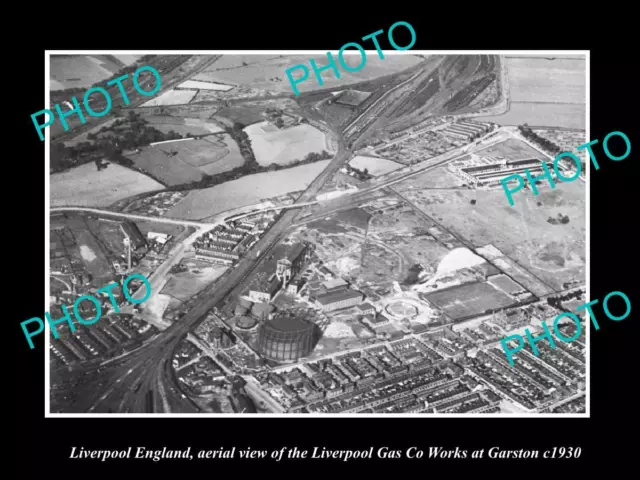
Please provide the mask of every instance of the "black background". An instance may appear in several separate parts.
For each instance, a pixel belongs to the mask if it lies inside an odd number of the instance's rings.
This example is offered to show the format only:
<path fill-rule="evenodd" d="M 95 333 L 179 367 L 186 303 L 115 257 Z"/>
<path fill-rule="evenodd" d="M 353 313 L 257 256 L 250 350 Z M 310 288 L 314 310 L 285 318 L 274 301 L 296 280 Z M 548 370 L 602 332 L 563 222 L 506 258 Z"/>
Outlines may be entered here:
<path fill-rule="evenodd" d="M 637 56 L 631 49 L 621 11 L 616 20 L 602 13 L 578 20 L 573 11 L 550 10 L 540 4 L 482 4 L 483 15 L 459 4 L 452 13 L 437 12 L 428 4 L 420 4 L 420 15 L 389 5 L 360 5 L 361 12 L 349 18 L 340 8 L 308 3 L 271 5 L 284 12 L 279 19 L 240 3 L 232 13 L 175 4 L 165 6 L 159 18 L 152 17 L 159 5 L 148 6 L 144 18 L 119 5 L 91 12 L 84 10 L 80 21 L 59 12 L 48 19 L 57 25 L 41 25 L 48 39 L 21 44 L 13 64 L 19 73 L 13 76 L 5 69 L 5 101 L 15 102 L 9 114 L 5 103 L 5 144 L 16 150 L 4 157 L 4 209 L 5 322 L 11 331 L 14 354 L 5 359 L 6 368 L 16 372 L 18 383 L 7 382 L 3 389 L 4 397 L 13 397 L 19 413 L 6 409 L 8 422 L 17 425 L 17 440 L 9 439 L 9 445 L 17 450 L 21 477 L 30 478 L 53 475 L 63 478 L 134 478 L 146 474 L 164 478 L 170 474 L 198 471 L 207 478 L 228 475 L 265 475 L 292 470 L 304 474 L 324 471 L 339 478 L 358 472 L 378 478 L 392 473 L 421 478 L 442 473 L 455 475 L 461 470 L 476 474 L 484 470 L 499 475 L 564 476 L 599 465 L 619 472 L 633 457 L 636 434 L 630 428 L 638 407 L 631 353 L 636 342 L 631 330 L 636 312 L 620 323 L 605 319 L 600 306 L 595 307 L 602 329 L 591 332 L 591 419 L 556 418 L 457 418 L 284 418 L 238 417 L 230 418 L 44 418 L 44 336 L 35 339 L 36 348 L 30 351 L 19 322 L 44 314 L 43 287 L 49 278 L 44 270 L 45 169 L 43 148 L 29 116 L 44 106 L 44 49 L 280 49 L 336 50 L 346 43 L 402 20 L 413 24 L 418 39 L 412 50 L 459 50 L 571 49 L 590 50 L 591 139 L 600 139 L 615 129 L 629 135 L 633 153 L 621 162 L 609 161 L 596 145 L 601 170 L 591 169 L 590 189 L 591 255 L 591 299 L 601 299 L 612 290 L 624 291 L 636 305 L 631 263 L 637 263 L 634 231 L 638 216 L 635 199 L 637 180 L 632 173 L 637 139 L 634 108 Z M 547 449 L 557 446 L 582 447 L 582 458 L 570 460 L 374 460 L 287 460 L 277 464 L 272 460 L 107 460 L 68 460 L 72 446 L 94 449 L 121 449 L 142 446 L 152 449 L 212 449 L 227 447 L 262 449 L 323 446 L 332 449 L 364 449 L 385 446 L 398 451 L 414 445 L 426 451 L 430 445 L 471 450 L 498 446 L 502 449 Z M 385 36 L 380 37 L 382 49 L 390 49 Z M 398 28 L 397 44 L 407 45 Z"/>

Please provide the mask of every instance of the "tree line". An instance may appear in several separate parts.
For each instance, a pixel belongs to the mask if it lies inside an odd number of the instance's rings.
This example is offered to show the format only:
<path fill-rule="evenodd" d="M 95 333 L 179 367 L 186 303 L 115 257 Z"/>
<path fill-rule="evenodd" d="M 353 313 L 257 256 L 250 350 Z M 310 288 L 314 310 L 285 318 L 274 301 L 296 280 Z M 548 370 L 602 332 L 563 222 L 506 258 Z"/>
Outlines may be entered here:
<path fill-rule="evenodd" d="M 54 173 L 93 161 L 100 166 L 102 158 L 106 158 L 110 161 L 130 168 L 135 164 L 121 153 L 126 149 L 133 149 L 156 142 L 179 139 L 184 137 L 172 130 L 167 133 L 161 132 L 150 125 L 144 118 L 130 110 L 126 118 L 119 118 L 112 125 L 103 127 L 97 132 L 87 134 L 88 141 L 81 142 L 76 145 L 68 147 L 61 143 L 52 143 L 50 154 L 50 169 Z"/>

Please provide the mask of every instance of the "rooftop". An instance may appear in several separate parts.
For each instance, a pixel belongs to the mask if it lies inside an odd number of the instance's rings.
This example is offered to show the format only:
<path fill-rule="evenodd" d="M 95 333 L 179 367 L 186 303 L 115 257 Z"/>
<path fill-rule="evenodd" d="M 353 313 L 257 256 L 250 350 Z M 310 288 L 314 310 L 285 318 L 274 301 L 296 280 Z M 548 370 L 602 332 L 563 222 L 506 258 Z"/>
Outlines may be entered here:
<path fill-rule="evenodd" d="M 325 305 L 345 300 L 352 299 L 357 297 L 361 298 L 364 296 L 361 292 L 353 290 L 348 290 L 344 291 L 341 291 L 324 294 L 316 297 L 317 302 L 323 305 Z"/>
<path fill-rule="evenodd" d="M 348 285 L 346 284 L 348 283 L 341 278 L 337 278 L 332 280 L 327 281 L 322 284 L 326 289 L 329 289 L 341 286 Z"/>
<path fill-rule="evenodd" d="M 310 329 L 314 324 L 307 320 L 298 316 L 285 314 L 276 316 L 275 318 L 267 322 L 267 325 L 273 330 L 284 332 L 289 332 L 304 331 Z"/>

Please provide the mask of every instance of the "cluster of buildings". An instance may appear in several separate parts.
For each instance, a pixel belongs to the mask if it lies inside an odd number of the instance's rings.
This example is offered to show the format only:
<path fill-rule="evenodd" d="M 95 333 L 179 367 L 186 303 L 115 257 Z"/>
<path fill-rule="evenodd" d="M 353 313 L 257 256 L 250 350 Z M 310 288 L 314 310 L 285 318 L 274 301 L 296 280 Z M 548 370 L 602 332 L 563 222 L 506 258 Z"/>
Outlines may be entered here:
<path fill-rule="evenodd" d="M 490 124 L 480 123 L 468 120 L 463 120 L 449 125 L 440 131 L 443 134 L 450 137 L 470 142 L 483 134 L 491 130 L 492 126 Z"/>
<path fill-rule="evenodd" d="M 53 359 L 67 365 L 86 360 L 110 356 L 129 348 L 135 344 L 140 343 L 157 332 L 155 328 L 128 315 L 117 315 L 103 317 L 90 328 L 80 328 L 71 333 L 66 325 L 59 325 L 57 329 L 61 338 L 50 341 L 50 348 Z"/>
<path fill-rule="evenodd" d="M 246 288 L 246 295 L 252 302 L 269 303 L 282 288 L 294 296 L 299 292 L 302 286 L 300 281 L 293 280 L 309 261 L 313 250 L 313 245 L 308 243 L 297 242 L 293 243 L 284 243 L 275 247 L 273 251 L 260 265 Z"/>
<path fill-rule="evenodd" d="M 492 391 L 478 388 L 478 382 L 465 374 L 463 368 L 445 359 L 432 348 L 415 338 L 411 338 L 311 363 L 283 372 L 264 373 L 259 379 L 263 388 L 267 391 L 290 411 L 334 413 L 378 413 L 457 412 L 455 413 L 498 411 L 501 398 Z"/>
<path fill-rule="evenodd" d="M 194 243 L 195 258 L 212 263 L 230 265 L 236 262 L 259 238 L 276 216 L 274 211 L 262 213 L 257 219 L 244 218 L 224 225 L 218 225 L 212 230 L 206 233 Z"/>
<path fill-rule="evenodd" d="M 503 157 L 484 157 L 482 164 L 471 166 L 460 166 L 459 162 L 451 164 L 452 172 L 472 187 L 476 188 L 480 187 L 491 188 L 501 187 L 501 180 L 507 176 L 516 174 L 520 175 L 526 180 L 526 171 L 528 171 L 532 177 L 540 177 L 545 173 L 543 169 L 543 161 L 533 158 L 518 160 L 508 160 Z M 546 165 L 550 173 L 553 171 L 553 164 L 547 161 Z M 544 181 L 541 185 L 545 185 Z"/>

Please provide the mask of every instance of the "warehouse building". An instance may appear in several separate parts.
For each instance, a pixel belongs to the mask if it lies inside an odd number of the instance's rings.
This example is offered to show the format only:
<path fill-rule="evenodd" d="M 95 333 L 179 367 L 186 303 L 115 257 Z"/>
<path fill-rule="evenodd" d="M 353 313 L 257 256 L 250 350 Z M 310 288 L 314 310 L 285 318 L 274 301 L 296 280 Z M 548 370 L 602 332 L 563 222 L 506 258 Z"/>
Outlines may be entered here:
<path fill-rule="evenodd" d="M 353 290 L 343 290 L 324 294 L 316 297 L 316 303 L 324 312 L 347 308 L 361 304 L 364 300 L 364 296 L 361 292 Z"/>
<path fill-rule="evenodd" d="M 496 163 L 456 169 L 455 173 L 471 185 L 475 187 L 501 187 L 501 180 L 510 175 L 519 174 L 526 182 L 526 171 L 528 170 L 532 177 L 540 177 L 545 173 L 542 166 L 542 161 L 534 158 L 512 161 L 502 158 Z M 547 163 L 550 172 L 553 172 L 553 163 Z"/>

